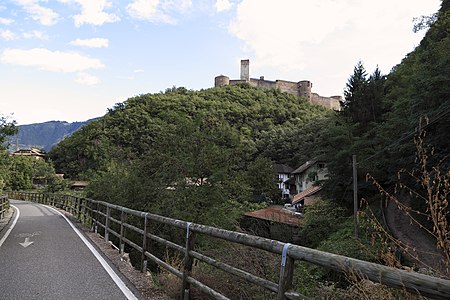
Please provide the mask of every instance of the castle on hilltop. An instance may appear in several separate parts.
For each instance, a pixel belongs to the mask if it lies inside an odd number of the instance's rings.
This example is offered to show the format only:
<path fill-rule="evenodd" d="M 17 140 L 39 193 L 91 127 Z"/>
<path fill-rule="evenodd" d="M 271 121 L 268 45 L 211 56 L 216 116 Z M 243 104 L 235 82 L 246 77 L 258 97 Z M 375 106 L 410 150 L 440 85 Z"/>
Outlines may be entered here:
<path fill-rule="evenodd" d="M 305 97 L 310 103 L 323 106 L 324 107 L 338 111 L 340 110 L 340 102 L 343 98 L 339 96 L 324 97 L 316 93 L 312 93 L 312 84 L 310 81 L 304 80 L 298 82 L 294 82 L 283 80 L 277 80 L 273 81 L 265 80 L 263 75 L 258 79 L 250 78 L 249 65 L 249 59 L 241 60 L 241 68 L 240 79 L 236 79 L 230 80 L 229 77 L 222 75 L 215 77 L 215 87 L 220 87 L 228 85 L 235 85 L 239 83 L 248 83 L 253 87 L 265 89 L 279 89 L 282 91 L 293 95 Z"/>

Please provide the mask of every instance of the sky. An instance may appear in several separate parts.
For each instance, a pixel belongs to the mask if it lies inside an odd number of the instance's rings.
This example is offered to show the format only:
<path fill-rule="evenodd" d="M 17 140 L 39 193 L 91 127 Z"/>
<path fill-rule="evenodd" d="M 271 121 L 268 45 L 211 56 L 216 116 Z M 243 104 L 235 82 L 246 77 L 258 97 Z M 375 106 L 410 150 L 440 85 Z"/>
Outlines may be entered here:
<path fill-rule="evenodd" d="M 240 59 L 250 59 L 250 78 L 263 76 L 268 80 L 282 79 L 296 82 L 307 79 L 313 83 L 312 91 L 323 96 L 342 95 L 348 78 L 357 62 L 362 61 L 369 74 L 378 66 L 385 75 L 419 44 L 425 32 L 413 33 L 413 18 L 435 13 L 440 8 L 440 0 L 190 0 L 0 0 L 0 114 L 21 125 L 56 120 L 74 122 L 102 116 L 116 104 L 136 95 L 162 92 L 171 87 L 184 87 L 190 90 L 208 89 L 214 86 L 214 77 L 222 74 L 234 79 L 240 78 Z"/>

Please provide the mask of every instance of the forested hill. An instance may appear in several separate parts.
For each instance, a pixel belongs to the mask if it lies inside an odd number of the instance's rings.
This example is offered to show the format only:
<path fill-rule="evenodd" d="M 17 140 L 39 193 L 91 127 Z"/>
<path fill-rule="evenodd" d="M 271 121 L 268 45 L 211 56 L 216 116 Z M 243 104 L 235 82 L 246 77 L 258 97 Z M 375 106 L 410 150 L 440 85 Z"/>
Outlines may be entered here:
<path fill-rule="evenodd" d="M 206 143 L 226 148 L 231 147 L 238 147 L 247 155 L 251 156 L 260 150 L 262 140 L 268 138 L 268 133 L 283 135 L 286 130 L 303 126 L 311 120 L 329 115 L 331 112 L 318 106 L 312 106 L 303 99 L 274 90 L 259 90 L 244 84 L 239 86 L 231 86 L 198 91 L 190 91 L 184 88 L 172 88 L 163 93 L 142 95 L 129 99 L 123 103 L 118 103 L 106 116 L 89 124 L 54 148 L 51 154 L 57 169 L 71 177 L 81 176 L 90 172 L 104 169 L 110 161 L 125 161 L 154 156 L 157 151 L 171 151 L 169 144 L 177 149 L 183 145 L 177 143 L 187 142 L 188 138 L 193 137 L 192 144 L 197 139 L 204 139 Z"/>
<path fill-rule="evenodd" d="M 63 121 L 52 121 L 18 126 L 18 133 L 15 135 L 8 138 L 9 149 L 13 151 L 16 150 L 17 146 L 21 149 L 27 149 L 32 147 L 36 147 L 46 151 L 50 151 L 52 147 L 65 138 L 71 135 L 71 134 L 90 121 L 90 120 L 83 122 L 76 122 L 70 123 Z"/>
<path fill-rule="evenodd" d="M 190 91 L 184 88 L 173 88 L 162 93 L 140 95 L 118 104 L 102 118 L 92 122 L 57 145 L 50 154 L 57 170 L 73 178 L 85 178 L 91 180 L 89 197 L 117 203 L 140 209 L 149 209 L 167 216 L 174 216 L 207 224 L 220 224 L 226 227 L 235 222 L 238 215 L 249 208 L 245 204 L 255 200 L 262 201 L 277 200 L 278 195 L 272 165 L 274 161 L 283 161 L 295 166 L 304 162 L 313 153 L 277 153 L 279 147 L 288 146 L 286 138 L 296 128 L 301 128 L 315 120 L 327 118 L 335 112 L 311 105 L 304 99 L 274 90 L 261 90 L 244 84 L 197 91 Z M 280 159 L 264 154 L 266 150 L 277 155 Z"/>

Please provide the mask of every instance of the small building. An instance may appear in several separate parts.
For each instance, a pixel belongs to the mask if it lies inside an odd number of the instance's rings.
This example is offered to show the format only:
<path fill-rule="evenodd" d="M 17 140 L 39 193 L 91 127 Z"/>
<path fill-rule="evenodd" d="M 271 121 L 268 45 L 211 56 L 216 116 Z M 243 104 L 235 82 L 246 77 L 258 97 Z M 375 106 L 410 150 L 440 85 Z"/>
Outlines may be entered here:
<path fill-rule="evenodd" d="M 275 205 L 267 208 L 245 213 L 244 217 L 241 221 L 241 226 L 242 228 L 251 232 L 256 235 L 286 242 L 296 242 L 298 230 L 298 228 L 302 223 L 302 219 L 299 213 L 286 209 L 280 205 Z"/>
<path fill-rule="evenodd" d="M 85 181 L 72 181 L 70 184 L 70 189 L 77 190 L 82 190 L 86 188 L 89 184 L 89 182 Z"/>
<path fill-rule="evenodd" d="M 37 148 L 33 148 L 29 149 L 20 149 L 12 153 L 13 156 L 23 156 L 34 157 L 37 159 L 42 159 L 46 157 L 46 153 L 44 151 Z"/>

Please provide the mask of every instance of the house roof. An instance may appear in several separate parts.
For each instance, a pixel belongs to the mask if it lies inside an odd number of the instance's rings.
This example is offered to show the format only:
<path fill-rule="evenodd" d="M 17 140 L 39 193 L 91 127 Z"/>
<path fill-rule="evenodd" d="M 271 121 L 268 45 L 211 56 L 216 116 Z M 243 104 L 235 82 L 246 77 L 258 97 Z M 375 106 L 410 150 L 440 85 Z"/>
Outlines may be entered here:
<path fill-rule="evenodd" d="M 263 209 L 251 212 L 248 212 L 243 215 L 269 221 L 291 225 L 298 226 L 302 223 L 302 219 L 293 212 L 285 209 L 281 206 L 273 206 Z"/>
<path fill-rule="evenodd" d="M 288 174 L 292 173 L 293 170 L 294 169 L 286 165 L 282 164 L 275 164 L 274 167 L 275 172 L 278 173 L 283 173 Z"/>
<path fill-rule="evenodd" d="M 296 204 L 297 203 L 303 199 L 316 193 L 322 189 L 322 186 L 318 185 L 319 186 L 312 186 L 299 193 L 295 195 L 292 201 L 292 204 Z M 313 203 L 305 203 L 305 205 L 308 205 Z"/>
<path fill-rule="evenodd" d="M 36 156 L 43 157 L 47 155 L 42 151 L 36 148 L 32 148 L 30 149 L 20 149 L 14 152 L 13 155 L 28 156 Z"/>
<path fill-rule="evenodd" d="M 315 160 L 308 161 L 296 169 L 291 173 L 295 174 L 299 174 L 302 173 L 315 164 L 318 160 L 317 159 L 313 159 Z"/>
<path fill-rule="evenodd" d="M 74 181 L 69 185 L 73 188 L 78 187 L 76 188 L 81 187 L 85 187 L 89 185 L 89 182 L 85 181 Z"/>

